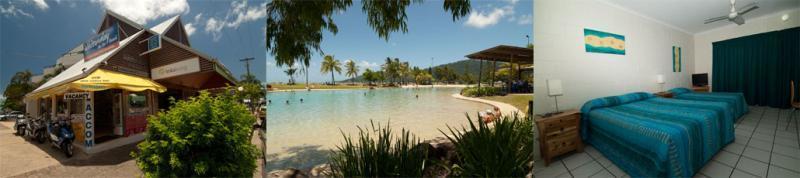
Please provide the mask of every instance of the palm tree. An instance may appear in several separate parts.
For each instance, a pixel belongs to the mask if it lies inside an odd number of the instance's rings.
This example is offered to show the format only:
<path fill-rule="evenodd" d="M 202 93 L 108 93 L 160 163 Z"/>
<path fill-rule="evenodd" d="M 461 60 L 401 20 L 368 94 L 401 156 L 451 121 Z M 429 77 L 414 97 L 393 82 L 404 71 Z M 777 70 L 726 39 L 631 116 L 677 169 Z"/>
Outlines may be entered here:
<path fill-rule="evenodd" d="M 409 63 L 407 61 L 405 62 L 399 63 L 399 75 L 401 79 L 401 83 L 404 85 L 405 85 L 406 79 L 410 73 Z"/>
<path fill-rule="evenodd" d="M 310 64 L 306 59 L 303 63 L 303 67 L 302 72 L 304 73 L 305 77 L 305 88 L 309 91 L 312 89 L 309 87 L 308 76 L 308 68 Z"/>
<path fill-rule="evenodd" d="M 322 73 L 326 73 L 330 72 L 331 74 L 332 80 L 332 84 L 335 85 L 334 71 L 335 72 L 341 74 L 341 65 L 340 61 L 334 59 L 334 57 L 330 55 L 325 55 L 321 67 L 321 71 Z"/>
<path fill-rule="evenodd" d="M 284 71 L 290 78 L 288 83 L 289 85 L 293 85 L 295 84 L 294 75 L 296 74 L 297 70 L 297 68 L 293 65 L 289 65 L 288 69 Z"/>
<path fill-rule="evenodd" d="M 358 77 L 358 73 L 359 69 L 358 68 L 353 60 L 348 60 L 345 65 L 346 71 L 346 76 L 348 77 L 352 77 L 351 82 L 354 86 L 354 82 L 357 77 Z"/>

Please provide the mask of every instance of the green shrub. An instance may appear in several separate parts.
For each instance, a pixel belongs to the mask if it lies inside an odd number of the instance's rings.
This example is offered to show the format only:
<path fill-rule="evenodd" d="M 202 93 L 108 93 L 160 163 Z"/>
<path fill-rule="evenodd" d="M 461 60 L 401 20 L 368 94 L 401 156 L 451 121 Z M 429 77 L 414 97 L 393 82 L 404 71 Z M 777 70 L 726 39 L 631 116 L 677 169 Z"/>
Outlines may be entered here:
<path fill-rule="evenodd" d="M 427 150 L 422 147 L 415 147 L 421 142 L 407 131 L 403 129 L 397 138 L 394 137 L 388 123 L 385 128 L 377 127 L 371 121 L 372 127 L 372 132 L 376 132 L 377 138 L 370 136 L 370 130 L 365 130 L 359 127 L 359 137 L 354 141 L 351 137 L 346 135 L 342 131 L 345 141 L 344 145 L 338 146 L 331 159 L 333 173 L 335 176 L 348 177 L 421 177 L 425 168 L 426 160 Z"/>
<path fill-rule="evenodd" d="M 462 88 L 461 94 L 464 96 L 473 97 L 490 96 L 505 95 L 505 91 L 500 87 L 483 87 L 479 88 L 475 87 L 467 87 L 463 89 Z"/>
<path fill-rule="evenodd" d="M 249 135 L 255 119 L 247 110 L 245 106 L 236 102 L 234 97 L 225 95 L 214 97 L 205 92 L 201 92 L 199 96 L 187 100 L 179 101 L 167 112 L 160 112 L 148 118 L 148 126 L 145 140 L 138 145 L 139 153 L 134 152 L 130 154 L 136 159 L 138 167 L 144 172 L 146 177 L 209 177 L 214 176 L 237 177 L 251 177 L 256 167 L 257 149 L 251 142 Z"/>
<path fill-rule="evenodd" d="M 477 127 L 468 115 L 467 118 L 470 123 L 470 127 L 459 130 L 448 127 L 450 135 L 440 130 L 444 134 L 454 143 L 458 157 L 457 165 L 453 165 L 454 170 L 458 170 L 454 176 L 473 177 L 523 177 L 530 172 L 529 162 L 533 161 L 533 121 L 518 117 L 516 114 L 512 116 L 505 116 L 502 118 L 494 121 L 494 127 L 490 128 L 484 123 L 479 121 Z"/>

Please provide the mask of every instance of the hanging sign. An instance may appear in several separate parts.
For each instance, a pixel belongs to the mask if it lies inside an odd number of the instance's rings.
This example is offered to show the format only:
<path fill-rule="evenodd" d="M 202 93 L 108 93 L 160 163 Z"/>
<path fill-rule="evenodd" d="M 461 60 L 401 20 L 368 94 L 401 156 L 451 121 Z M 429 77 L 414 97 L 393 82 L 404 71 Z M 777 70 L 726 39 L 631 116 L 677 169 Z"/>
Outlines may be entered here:
<path fill-rule="evenodd" d="M 84 44 L 84 60 L 87 61 L 104 53 L 119 46 L 119 37 L 118 26 L 115 22 L 107 29 L 99 33 L 88 40 Z"/>
<path fill-rule="evenodd" d="M 74 100 L 85 99 L 89 98 L 89 93 L 85 92 L 78 92 L 74 93 L 67 93 L 64 95 L 64 99 L 67 100 Z"/>
<path fill-rule="evenodd" d="M 89 149 L 94 146 L 94 139 L 93 141 L 94 134 L 93 113 L 93 109 L 92 95 L 91 93 L 87 93 L 85 100 L 84 125 L 84 146 L 88 149 Z"/>

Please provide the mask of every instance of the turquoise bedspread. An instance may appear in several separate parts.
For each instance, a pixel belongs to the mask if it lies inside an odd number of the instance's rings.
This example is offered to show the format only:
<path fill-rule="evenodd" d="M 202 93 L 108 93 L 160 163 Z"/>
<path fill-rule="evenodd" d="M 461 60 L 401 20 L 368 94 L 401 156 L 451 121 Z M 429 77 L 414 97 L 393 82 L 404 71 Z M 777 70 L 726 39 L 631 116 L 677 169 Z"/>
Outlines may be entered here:
<path fill-rule="evenodd" d="M 722 148 L 734 139 L 732 118 L 734 114 L 727 103 L 657 98 L 651 94 L 639 92 L 590 100 L 581 109 L 583 115 L 581 129 L 581 135 L 586 142 L 592 145 L 614 163 L 633 177 L 691 177 L 700 169 Z"/>
<path fill-rule="evenodd" d="M 673 97 L 677 99 L 691 100 L 706 101 L 713 101 L 730 103 L 734 106 L 735 118 L 739 118 L 748 112 L 748 106 L 744 96 L 742 93 L 722 92 L 713 92 L 709 93 L 705 92 L 695 92 L 687 88 L 678 87 L 673 89 L 669 90 L 674 95 Z"/>

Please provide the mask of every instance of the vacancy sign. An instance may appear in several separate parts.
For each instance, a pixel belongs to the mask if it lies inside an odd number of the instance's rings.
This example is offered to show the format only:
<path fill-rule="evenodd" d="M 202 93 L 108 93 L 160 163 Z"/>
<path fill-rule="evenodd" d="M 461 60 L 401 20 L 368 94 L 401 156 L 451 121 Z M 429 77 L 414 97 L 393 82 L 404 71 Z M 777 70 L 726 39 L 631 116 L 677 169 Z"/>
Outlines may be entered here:
<path fill-rule="evenodd" d="M 160 79 L 172 77 L 182 75 L 200 71 L 200 67 L 199 58 L 195 57 L 167 65 L 154 68 L 151 71 L 151 78 L 155 80 Z"/>
<path fill-rule="evenodd" d="M 91 38 L 84 43 L 84 60 L 87 61 L 92 59 L 119 46 L 119 40 L 118 25 L 115 23 L 105 30 L 99 33 L 95 36 Z"/>

